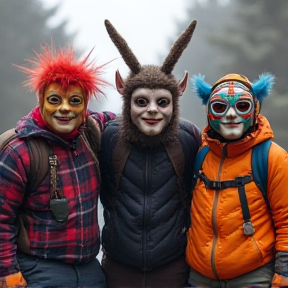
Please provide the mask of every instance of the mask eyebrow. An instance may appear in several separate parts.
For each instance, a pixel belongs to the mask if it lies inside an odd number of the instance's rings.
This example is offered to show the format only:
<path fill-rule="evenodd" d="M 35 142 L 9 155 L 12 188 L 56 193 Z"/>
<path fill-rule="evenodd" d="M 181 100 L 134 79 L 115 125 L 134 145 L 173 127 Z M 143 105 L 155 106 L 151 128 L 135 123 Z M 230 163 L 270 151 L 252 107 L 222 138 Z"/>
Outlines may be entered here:
<path fill-rule="evenodd" d="M 53 90 L 48 90 L 47 92 L 48 96 L 56 94 L 59 95 L 57 91 Z"/>

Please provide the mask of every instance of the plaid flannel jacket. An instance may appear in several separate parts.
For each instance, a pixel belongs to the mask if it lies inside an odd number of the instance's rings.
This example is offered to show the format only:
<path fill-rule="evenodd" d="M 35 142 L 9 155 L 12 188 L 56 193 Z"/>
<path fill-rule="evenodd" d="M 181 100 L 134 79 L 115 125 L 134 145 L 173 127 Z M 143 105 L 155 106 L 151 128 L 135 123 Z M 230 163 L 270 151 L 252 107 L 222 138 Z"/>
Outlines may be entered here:
<path fill-rule="evenodd" d="M 0 156 L 0 276 L 6 276 L 19 271 L 16 256 L 16 216 L 20 213 L 30 241 L 30 249 L 32 254 L 40 257 L 54 259 L 70 263 L 80 263 L 87 262 L 98 254 L 100 245 L 97 209 L 100 181 L 96 175 L 96 167 L 92 157 L 81 137 L 77 136 L 74 141 L 66 142 L 50 132 L 37 126 L 31 118 L 30 113 L 18 122 L 16 128 L 20 137 L 15 139 L 3 151 Z M 26 142 L 22 139 L 29 136 L 44 137 L 52 150 L 58 157 L 58 169 L 59 187 L 69 203 L 69 214 L 68 219 L 63 225 L 57 222 L 49 209 L 50 191 L 49 173 L 37 190 L 30 193 L 26 190 L 29 179 L 30 160 Z M 112 112 L 99 113 L 88 110 L 88 115 L 92 116 L 98 123 L 102 132 L 106 121 L 116 118 Z"/>

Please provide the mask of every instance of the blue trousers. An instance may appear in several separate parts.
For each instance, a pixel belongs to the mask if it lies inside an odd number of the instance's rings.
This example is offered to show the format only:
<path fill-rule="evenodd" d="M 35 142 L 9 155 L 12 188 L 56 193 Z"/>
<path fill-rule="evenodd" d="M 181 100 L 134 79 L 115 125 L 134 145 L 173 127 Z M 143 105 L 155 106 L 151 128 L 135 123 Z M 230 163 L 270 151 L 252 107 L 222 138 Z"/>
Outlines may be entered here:
<path fill-rule="evenodd" d="M 58 287 L 64 288 L 68 287 L 79 288 L 77 287 L 86 288 L 106 288 L 106 280 L 100 264 L 96 258 L 88 263 L 82 264 L 69 264 L 58 261 L 40 258 L 22 253 L 17 253 L 17 260 L 24 278 L 28 284 L 28 288 L 54 288 Z"/>

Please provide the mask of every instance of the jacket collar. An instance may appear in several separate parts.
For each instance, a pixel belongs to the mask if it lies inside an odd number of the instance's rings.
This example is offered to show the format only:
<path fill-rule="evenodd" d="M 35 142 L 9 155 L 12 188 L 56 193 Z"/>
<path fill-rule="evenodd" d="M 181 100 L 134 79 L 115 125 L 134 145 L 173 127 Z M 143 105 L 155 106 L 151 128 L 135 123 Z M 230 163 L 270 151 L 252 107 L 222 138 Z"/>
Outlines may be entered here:
<path fill-rule="evenodd" d="M 274 138 L 274 134 L 268 121 L 263 115 L 258 115 L 257 119 L 257 123 L 258 127 L 254 132 L 249 133 L 243 138 L 237 141 L 229 142 L 223 142 L 218 139 L 210 137 L 209 135 L 211 131 L 211 128 L 208 124 L 203 131 L 203 138 L 204 142 L 209 146 L 210 150 L 220 157 L 225 153 L 228 158 L 237 156 L 252 148 L 254 146 L 266 140 Z"/>

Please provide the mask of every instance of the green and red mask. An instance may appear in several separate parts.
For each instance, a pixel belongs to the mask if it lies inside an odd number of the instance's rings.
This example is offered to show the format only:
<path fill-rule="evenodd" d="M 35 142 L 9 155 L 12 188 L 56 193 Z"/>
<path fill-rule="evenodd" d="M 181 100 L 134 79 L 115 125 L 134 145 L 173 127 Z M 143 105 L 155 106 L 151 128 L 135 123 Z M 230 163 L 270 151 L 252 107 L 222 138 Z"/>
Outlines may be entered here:
<path fill-rule="evenodd" d="M 255 105 L 253 95 L 249 92 L 248 88 L 239 82 L 234 81 L 230 81 L 219 84 L 212 92 L 211 96 L 207 104 L 208 111 L 207 115 L 209 123 L 212 129 L 219 133 L 223 138 L 232 140 L 240 138 L 254 123 Z"/>
<path fill-rule="evenodd" d="M 263 99 L 268 96 L 274 83 L 274 76 L 270 74 L 266 73 L 259 76 L 259 79 L 251 83 L 246 76 L 235 74 L 229 74 L 216 81 L 213 86 L 210 85 L 204 81 L 204 76 L 194 76 L 191 78 L 192 82 L 192 86 L 197 96 L 202 99 L 202 103 L 207 106 L 207 117 L 210 127 L 224 138 L 228 140 L 235 140 L 241 138 L 249 129 L 249 128 L 257 123 L 257 116 L 260 112 L 260 107 Z"/>

